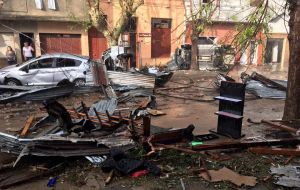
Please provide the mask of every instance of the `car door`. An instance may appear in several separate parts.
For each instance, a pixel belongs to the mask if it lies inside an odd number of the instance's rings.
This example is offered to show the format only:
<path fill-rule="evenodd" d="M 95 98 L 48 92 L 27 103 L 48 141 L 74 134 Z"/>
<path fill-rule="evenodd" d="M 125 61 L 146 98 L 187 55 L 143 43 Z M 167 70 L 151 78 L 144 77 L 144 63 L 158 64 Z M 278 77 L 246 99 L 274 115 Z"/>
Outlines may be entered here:
<path fill-rule="evenodd" d="M 76 79 L 78 78 L 82 78 L 84 75 L 82 74 L 83 76 L 80 75 L 78 71 L 81 64 L 81 61 L 76 59 L 67 58 L 63 58 L 61 57 L 56 59 L 56 73 L 54 77 L 55 84 L 65 79 L 67 79 L 72 82 Z"/>
<path fill-rule="evenodd" d="M 28 67 L 27 72 L 24 72 L 22 77 L 23 79 L 23 83 L 27 85 L 37 85 L 46 86 L 53 85 L 54 83 L 53 79 L 54 77 L 54 71 L 53 67 L 55 60 L 55 58 L 41 58 L 43 59 L 39 59 L 29 64 Z"/>

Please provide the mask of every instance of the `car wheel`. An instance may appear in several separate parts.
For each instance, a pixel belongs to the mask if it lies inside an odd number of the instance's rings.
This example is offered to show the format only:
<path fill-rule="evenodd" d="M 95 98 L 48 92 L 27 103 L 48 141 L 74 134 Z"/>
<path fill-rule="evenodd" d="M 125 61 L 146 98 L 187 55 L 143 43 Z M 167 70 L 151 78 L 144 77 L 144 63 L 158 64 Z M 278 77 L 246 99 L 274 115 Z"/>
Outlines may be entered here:
<path fill-rule="evenodd" d="M 74 80 L 75 87 L 76 86 L 84 86 L 85 84 L 85 80 L 83 79 L 78 79 Z"/>
<path fill-rule="evenodd" d="M 5 83 L 6 85 L 13 86 L 20 86 L 23 84 L 19 83 L 21 82 L 16 79 L 10 78 L 11 79 L 7 79 Z"/>

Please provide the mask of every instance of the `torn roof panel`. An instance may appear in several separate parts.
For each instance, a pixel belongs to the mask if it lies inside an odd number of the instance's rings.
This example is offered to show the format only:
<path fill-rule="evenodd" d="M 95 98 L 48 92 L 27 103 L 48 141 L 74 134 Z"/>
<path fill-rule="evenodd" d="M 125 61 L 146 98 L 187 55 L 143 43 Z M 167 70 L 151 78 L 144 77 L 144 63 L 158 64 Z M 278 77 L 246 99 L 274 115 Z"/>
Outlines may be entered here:
<path fill-rule="evenodd" d="M 108 77 L 112 84 L 113 85 L 123 86 L 127 86 L 139 88 L 154 88 L 155 84 L 155 77 L 153 76 L 146 75 L 135 73 L 124 72 L 108 71 Z"/>

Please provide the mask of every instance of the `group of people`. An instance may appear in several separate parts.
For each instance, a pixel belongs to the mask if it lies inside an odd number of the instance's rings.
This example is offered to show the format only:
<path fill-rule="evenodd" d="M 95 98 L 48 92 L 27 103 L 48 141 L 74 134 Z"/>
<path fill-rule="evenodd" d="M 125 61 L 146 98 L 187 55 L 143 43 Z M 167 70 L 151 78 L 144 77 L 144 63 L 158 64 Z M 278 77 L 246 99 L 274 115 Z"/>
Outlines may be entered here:
<path fill-rule="evenodd" d="M 22 49 L 24 60 L 27 61 L 33 58 L 34 56 L 33 57 L 33 52 L 35 51 L 31 44 L 30 43 L 30 46 L 28 42 L 25 42 L 23 47 Z M 7 61 L 9 65 L 12 65 L 17 63 L 17 59 L 15 51 L 13 50 L 11 46 L 8 46 L 7 49 L 6 53 Z"/>

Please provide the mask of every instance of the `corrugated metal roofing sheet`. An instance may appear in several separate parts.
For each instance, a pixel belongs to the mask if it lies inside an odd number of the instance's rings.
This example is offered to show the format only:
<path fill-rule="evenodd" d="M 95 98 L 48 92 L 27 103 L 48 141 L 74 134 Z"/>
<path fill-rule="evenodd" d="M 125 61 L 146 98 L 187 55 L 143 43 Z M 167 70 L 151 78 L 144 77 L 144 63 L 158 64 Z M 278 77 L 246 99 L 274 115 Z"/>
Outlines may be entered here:
<path fill-rule="evenodd" d="M 108 77 L 112 84 L 116 84 L 122 86 L 128 86 L 144 88 L 154 88 L 155 84 L 155 77 L 141 74 L 137 73 L 124 72 L 108 71 Z"/>

